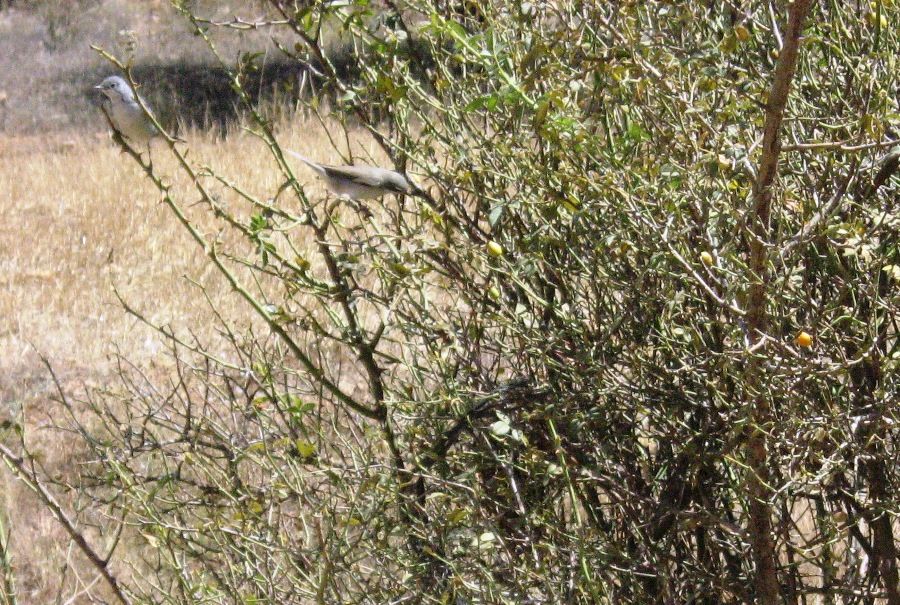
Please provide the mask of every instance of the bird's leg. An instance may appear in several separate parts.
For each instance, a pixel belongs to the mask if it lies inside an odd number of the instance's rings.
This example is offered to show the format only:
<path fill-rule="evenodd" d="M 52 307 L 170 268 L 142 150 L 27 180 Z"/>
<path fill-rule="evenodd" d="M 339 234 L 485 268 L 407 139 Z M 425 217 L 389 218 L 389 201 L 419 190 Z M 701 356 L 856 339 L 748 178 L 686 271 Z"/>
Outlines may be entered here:
<path fill-rule="evenodd" d="M 353 198 L 346 194 L 342 194 L 339 198 L 345 201 L 361 216 L 366 219 L 371 219 L 373 215 L 372 213 L 364 203 L 359 200 Z"/>
<path fill-rule="evenodd" d="M 366 205 L 362 202 L 358 200 L 353 200 L 352 197 L 349 201 L 353 206 L 357 213 L 362 215 L 362 217 L 368 220 L 372 218 L 373 214 Z"/>
<path fill-rule="evenodd" d="M 287 180 L 280 186 L 275 195 L 272 199 L 271 204 L 272 206 L 276 206 L 278 203 L 278 199 L 283 192 L 290 188 L 292 184 L 292 180 Z"/>
<path fill-rule="evenodd" d="M 354 210 L 365 218 L 368 219 L 372 218 L 373 214 L 366 206 L 359 201 L 352 198 L 346 195 L 341 195 L 336 197 L 330 206 L 326 204 L 326 210 L 329 215 L 333 213 L 336 208 L 340 206 L 342 202 L 348 203 L 351 207 Z"/>
<path fill-rule="evenodd" d="M 404 203 L 406 196 L 401 194 L 397 195 L 398 203 L 396 212 L 393 212 L 386 204 L 384 207 L 393 220 L 396 233 L 403 233 L 407 231 L 405 228 L 404 211 Z"/>
<path fill-rule="evenodd" d="M 153 163 L 152 156 L 150 148 L 150 143 L 148 140 L 147 145 L 147 151 L 146 149 L 147 157 L 147 164 L 149 168 L 150 171 L 153 172 Z"/>
<path fill-rule="evenodd" d="M 326 192 L 326 198 L 325 202 L 326 206 L 326 215 L 331 216 L 334 212 L 336 208 L 340 205 L 341 198 L 335 198 L 329 206 L 328 202 L 328 198 L 330 197 Z"/>

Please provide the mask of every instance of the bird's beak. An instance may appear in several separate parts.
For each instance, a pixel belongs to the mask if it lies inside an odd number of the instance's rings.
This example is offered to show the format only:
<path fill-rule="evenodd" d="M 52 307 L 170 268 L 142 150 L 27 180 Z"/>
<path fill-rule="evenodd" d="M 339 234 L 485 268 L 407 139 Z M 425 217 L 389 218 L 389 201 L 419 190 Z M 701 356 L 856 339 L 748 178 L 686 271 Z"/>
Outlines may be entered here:
<path fill-rule="evenodd" d="M 99 90 L 102 90 L 102 85 L 96 85 L 92 88 Z"/>

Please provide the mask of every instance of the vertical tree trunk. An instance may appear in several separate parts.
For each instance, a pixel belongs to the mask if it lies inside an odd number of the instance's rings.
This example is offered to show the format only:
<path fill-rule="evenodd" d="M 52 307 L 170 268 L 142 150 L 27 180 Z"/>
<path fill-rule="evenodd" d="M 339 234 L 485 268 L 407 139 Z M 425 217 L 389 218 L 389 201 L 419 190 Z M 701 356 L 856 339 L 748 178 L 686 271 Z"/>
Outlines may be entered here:
<path fill-rule="evenodd" d="M 869 489 L 869 512 L 865 517 L 871 529 L 874 566 L 884 588 L 888 605 L 900 605 L 900 574 L 897 569 L 898 553 L 894 537 L 891 516 L 885 511 L 885 504 L 890 498 L 890 486 L 887 480 L 888 470 L 886 462 L 889 458 L 883 440 L 875 434 L 879 429 L 870 425 L 862 427 L 857 437 L 858 442 L 863 445 L 866 453 L 861 464 Z M 875 393 L 883 386 L 884 377 L 879 353 L 866 355 L 862 362 L 850 371 L 850 377 L 856 389 L 856 394 L 853 406 L 857 414 L 863 415 L 872 412 L 879 417 L 887 412 Z M 878 191 L 900 168 L 900 150 L 894 148 L 882 161 L 882 165 L 873 182 L 864 195 L 872 199 Z M 888 349 L 890 321 L 875 322 L 879 327 L 875 341 L 874 351 L 883 352 Z M 882 279 L 879 283 L 877 299 L 882 300 L 889 296 L 888 279 Z M 863 352 L 853 345 L 847 351 L 854 358 L 861 356 Z M 877 317 L 878 309 L 870 307 L 870 301 L 865 301 L 863 306 Z M 881 245 L 886 248 L 892 244 L 884 240 Z"/>
<path fill-rule="evenodd" d="M 876 450 L 879 457 L 865 463 L 865 468 L 870 490 L 870 499 L 876 509 L 873 514 L 874 518 L 872 522 L 873 544 L 873 549 L 876 555 L 876 564 L 887 598 L 888 605 L 900 605 L 900 574 L 898 574 L 897 561 L 898 555 L 891 525 L 891 516 L 881 508 L 890 497 L 886 484 L 885 453 L 879 445 L 870 449 Z"/>
<path fill-rule="evenodd" d="M 801 31 L 812 0 L 797 0 L 790 6 L 787 28 L 784 34 L 784 42 L 768 97 L 760 163 L 753 191 L 753 207 L 747 218 L 750 278 L 747 300 L 747 324 L 752 355 L 747 366 L 747 402 L 752 429 L 746 444 L 746 456 L 749 469 L 748 485 L 749 499 L 749 532 L 755 568 L 755 589 L 757 602 L 766 605 L 775 605 L 779 600 L 779 584 L 777 574 L 777 556 L 772 530 L 772 513 L 770 503 L 770 473 L 767 452 L 767 433 L 772 424 L 770 398 L 765 388 L 763 339 L 768 327 L 767 292 L 772 193 L 771 188 L 776 177 L 780 152 L 780 131 L 790 87 L 796 69 Z"/>

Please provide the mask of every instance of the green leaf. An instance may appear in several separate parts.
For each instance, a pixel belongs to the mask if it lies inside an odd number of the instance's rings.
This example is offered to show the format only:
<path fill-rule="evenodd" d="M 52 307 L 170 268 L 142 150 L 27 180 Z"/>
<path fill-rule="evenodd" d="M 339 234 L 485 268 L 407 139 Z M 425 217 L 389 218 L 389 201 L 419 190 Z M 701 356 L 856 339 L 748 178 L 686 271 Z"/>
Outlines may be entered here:
<path fill-rule="evenodd" d="M 268 228 L 269 224 L 267 218 L 261 214 L 253 214 L 250 219 L 249 229 L 254 235 Z"/>
<path fill-rule="evenodd" d="M 503 436 L 508 434 L 511 430 L 510 422 L 508 417 L 501 413 L 497 413 L 499 420 L 491 424 L 489 429 L 495 436 Z"/>
<path fill-rule="evenodd" d="M 303 458 L 308 458 L 313 457 L 316 453 L 316 445 L 304 439 L 297 439 L 295 442 L 295 448 L 298 455 Z"/>
<path fill-rule="evenodd" d="M 495 110 L 500 101 L 500 97 L 496 92 L 491 94 L 483 95 L 475 98 L 466 105 L 463 109 L 467 112 L 473 111 L 479 109 L 485 108 L 491 111 Z"/>
<path fill-rule="evenodd" d="M 492 227 L 496 225 L 497 222 L 502 215 L 505 209 L 505 205 L 500 204 L 491 209 L 488 217 L 489 223 Z"/>

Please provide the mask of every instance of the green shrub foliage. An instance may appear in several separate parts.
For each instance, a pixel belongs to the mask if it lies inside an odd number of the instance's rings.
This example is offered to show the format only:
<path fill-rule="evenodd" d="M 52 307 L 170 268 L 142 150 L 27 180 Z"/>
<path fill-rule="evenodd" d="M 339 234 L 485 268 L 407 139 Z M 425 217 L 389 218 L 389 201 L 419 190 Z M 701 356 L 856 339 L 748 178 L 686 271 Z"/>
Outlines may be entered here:
<path fill-rule="evenodd" d="M 79 432 L 92 453 L 78 488 L 105 519 L 123 519 L 140 574 L 122 583 L 130 600 L 151 603 L 828 603 L 899 602 L 897 574 L 897 343 L 900 211 L 894 174 L 899 6 L 894 2 L 639 2 L 411 0 L 315 2 L 273 0 L 259 7 L 282 53 L 309 71 L 303 104 L 331 128 L 337 150 L 346 151 L 344 129 L 369 136 L 381 159 L 417 181 L 421 194 L 356 205 L 305 194 L 285 160 L 265 110 L 253 105 L 242 84 L 263 57 L 219 57 L 248 113 L 247 128 L 264 141 L 284 174 L 285 188 L 269 191 L 211 167 L 198 168 L 178 144 L 170 147 L 198 188 L 180 197 L 144 156 L 136 155 L 174 213 L 261 320 L 251 326 L 222 319 L 223 346 L 165 331 L 178 366 L 170 381 L 146 380 L 123 366 L 121 384 L 93 396 Z M 239 34 L 246 21 L 209 23 L 187 2 L 176 4 L 201 36 Z M 220 234 L 196 227 L 196 212 L 207 212 L 222 224 Z M 350 76 L 334 69 L 335 52 L 349 53 Z"/>

